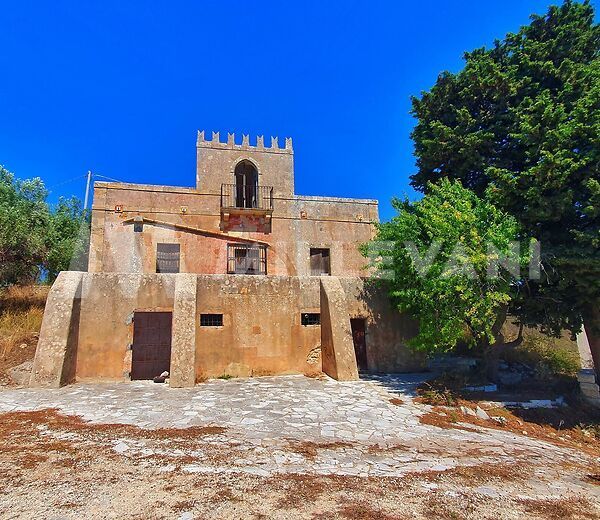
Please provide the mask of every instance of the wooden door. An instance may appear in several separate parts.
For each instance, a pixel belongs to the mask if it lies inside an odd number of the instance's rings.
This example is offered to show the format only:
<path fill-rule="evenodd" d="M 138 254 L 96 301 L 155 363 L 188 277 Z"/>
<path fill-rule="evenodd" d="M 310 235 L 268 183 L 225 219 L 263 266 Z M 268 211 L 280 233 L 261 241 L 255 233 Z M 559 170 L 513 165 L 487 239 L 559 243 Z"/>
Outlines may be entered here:
<path fill-rule="evenodd" d="M 359 371 L 364 371 L 368 370 L 366 343 L 366 320 L 363 318 L 355 318 L 350 320 L 354 346 L 357 364 Z"/>
<path fill-rule="evenodd" d="M 137 380 L 152 379 L 165 371 L 170 372 L 172 321 L 172 312 L 134 312 L 134 337 L 132 353 L 132 361 L 131 380 Z"/>

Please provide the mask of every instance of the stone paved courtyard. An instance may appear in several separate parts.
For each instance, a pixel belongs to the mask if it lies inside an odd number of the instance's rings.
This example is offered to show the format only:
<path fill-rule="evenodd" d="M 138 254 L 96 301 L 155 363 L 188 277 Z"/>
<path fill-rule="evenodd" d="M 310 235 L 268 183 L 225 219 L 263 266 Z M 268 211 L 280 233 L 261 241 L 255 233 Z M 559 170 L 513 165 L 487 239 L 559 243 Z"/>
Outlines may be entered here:
<path fill-rule="evenodd" d="M 74 415 L 92 423 L 105 424 L 120 423 L 145 428 L 186 428 L 196 426 L 215 426 L 227 428 L 226 432 L 204 440 L 220 447 L 227 445 L 231 460 L 226 464 L 215 464 L 200 455 L 182 468 L 188 472 L 246 472 L 265 476 L 283 472 L 368 476 L 399 476 L 416 471 L 440 471 L 462 465 L 549 459 L 552 463 L 579 462 L 581 455 L 568 449 L 513 433 L 470 426 L 467 430 L 439 428 L 420 423 L 418 418 L 430 408 L 413 402 L 415 386 L 426 376 L 416 375 L 375 377 L 355 382 L 341 382 L 293 376 L 208 381 L 191 389 L 172 389 L 167 386 L 150 382 L 79 384 L 58 389 L 15 389 L 0 392 L 0 412 L 29 411 L 54 408 L 67 415 Z M 113 449 L 124 457 L 154 453 L 143 440 L 120 439 L 114 442 Z M 308 442 L 326 446 L 313 458 L 307 458 L 288 448 L 298 442 Z M 160 453 L 174 455 L 179 453 L 163 446 Z M 157 469 L 168 472 L 174 468 L 171 463 Z M 562 483 L 549 483 L 550 487 L 561 487 Z M 402 400 L 401 404 L 392 404 L 394 398 Z"/>
<path fill-rule="evenodd" d="M 598 459 L 581 451 L 508 431 L 460 423 L 448 429 L 420 422 L 432 408 L 414 401 L 415 388 L 427 375 L 380 376 L 349 383 L 293 376 L 208 381 L 188 390 L 147 382 L 78 384 L 58 389 L 6 388 L 0 391 L 0 491 L 2 502 L 0 518 L 87 519 L 164 519 L 245 518 L 361 519 L 444 518 L 493 519 L 551 518 L 596 519 L 600 513 L 599 487 L 586 477 L 598 472 Z"/>

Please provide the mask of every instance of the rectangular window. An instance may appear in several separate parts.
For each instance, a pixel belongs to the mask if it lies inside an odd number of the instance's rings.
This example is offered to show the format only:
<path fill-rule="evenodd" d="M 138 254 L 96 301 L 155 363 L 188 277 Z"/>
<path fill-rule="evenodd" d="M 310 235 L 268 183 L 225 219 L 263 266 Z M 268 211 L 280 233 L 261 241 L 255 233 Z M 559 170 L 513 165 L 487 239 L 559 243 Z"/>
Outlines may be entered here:
<path fill-rule="evenodd" d="M 261 246 L 241 244 L 228 244 L 227 255 L 227 270 L 228 274 L 267 274 L 266 246 Z"/>
<path fill-rule="evenodd" d="M 320 325 L 320 314 L 318 313 L 302 313 L 301 316 L 301 324 L 304 326 L 316 325 Z"/>
<path fill-rule="evenodd" d="M 175 244 L 159 243 L 157 245 L 156 268 L 156 273 L 180 273 L 180 244 Z"/>
<path fill-rule="evenodd" d="M 223 326 L 223 314 L 201 314 L 200 319 L 200 325 L 204 327 L 218 327 Z"/>
<path fill-rule="evenodd" d="M 315 276 L 326 275 L 331 275 L 330 262 L 330 250 L 327 248 L 310 248 L 310 265 L 311 275 Z"/>

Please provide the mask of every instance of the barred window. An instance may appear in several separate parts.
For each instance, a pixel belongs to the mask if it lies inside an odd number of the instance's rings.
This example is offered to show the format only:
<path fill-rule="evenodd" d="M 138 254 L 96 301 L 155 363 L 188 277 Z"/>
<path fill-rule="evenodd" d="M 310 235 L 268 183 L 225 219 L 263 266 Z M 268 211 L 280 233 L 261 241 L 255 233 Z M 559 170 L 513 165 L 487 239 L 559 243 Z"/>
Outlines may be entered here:
<path fill-rule="evenodd" d="M 316 325 L 320 325 L 320 314 L 318 313 L 302 313 L 301 316 L 301 323 L 303 326 Z"/>
<path fill-rule="evenodd" d="M 200 325 L 207 327 L 214 327 L 223 326 L 223 314 L 201 314 L 200 319 Z"/>
<path fill-rule="evenodd" d="M 262 246 L 242 244 L 228 244 L 227 255 L 227 270 L 228 274 L 258 274 L 267 275 L 266 246 Z"/>
<path fill-rule="evenodd" d="M 180 273 L 180 244 L 175 244 L 159 243 L 157 245 L 156 268 L 156 273 Z"/>

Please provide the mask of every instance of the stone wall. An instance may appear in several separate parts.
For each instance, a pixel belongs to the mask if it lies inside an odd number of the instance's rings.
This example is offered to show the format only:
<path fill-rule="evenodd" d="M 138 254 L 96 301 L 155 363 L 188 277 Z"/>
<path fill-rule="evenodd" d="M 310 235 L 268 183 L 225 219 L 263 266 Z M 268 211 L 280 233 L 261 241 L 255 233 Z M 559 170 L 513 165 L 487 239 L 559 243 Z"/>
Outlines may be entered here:
<path fill-rule="evenodd" d="M 79 277 L 79 291 L 64 290 L 62 277 L 51 294 L 52 305 L 47 309 L 36 359 L 37 368 L 48 364 L 45 360 L 53 337 L 60 334 L 62 343 L 53 366 L 61 366 L 60 353 L 74 352 L 73 374 L 79 380 L 97 379 L 126 380 L 131 369 L 131 350 L 134 326 L 133 317 L 136 311 L 173 311 L 171 369 L 173 386 L 189 386 L 202 377 L 237 376 L 253 376 L 296 373 L 312 375 L 321 371 L 321 325 L 302 325 L 302 313 L 321 313 L 323 322 L 334 319 L 336 345 L 344 345 L 346 357 L 351 350 L 352 339 L 347 328 L 339 328 L 339 322 L 356 316 L 367 319 L 367 353 L 370 371 L 385 372 L 413 371 L 423 367 L 422 361 L 405 347 L 404 343 L 414 331 L 414 324 L 390 308 L 385 292 L 366 291 L 363 280 L 356 278 L 225 275 L 81 273 L 67 273 Z M 335 313 L 322 304 L 321 279 L 339 286 Z M 211 327 L 200 326 L 200 314 L 223 314 L 223 326 Z M 76 309 L 78 313 L 67 316 L 56 315 L 57 309 Z M 54 385 L 67 383 L 67 379 L 54 375 Z M 64 334 L 71 330 L 69 340 Z"/>
<path fill-rule="evenodd" d="M 172 311 L 174 306 L 175 284 L 175 275 L 146 274 L 85 273 L 83 277 L 81 299 L 81 312 L 77 361 L 77 379 L 81 380 L 86 378 L 117 380 L 127 379 L 131 368 L 131 355 L 130 346 L 133 342 L 133 319 L 135 311 Z"/>
<path fill-rule="evenodd" d="M 200 274 L 226 274 L 227 243 L 240 239 L 268 244 L 267 256 L 268 274 L 295 276 L 309 275 L 310 265 L 309 251 L 311 247 L 330 247 L 332 276 L 363 276 L 366 262 L 358 250 L 358 246 L 369 241 L 374 235 L 373 221 L 377 221 L 377 205 L 376 201 L 301 196 L 275 197 L 269 233 L 259 232 L 251 217 L 243 217 L 244 224 L 238 229 L 221 230 L 220 196 L 184 188 L 132 185 L 116 183 L 95 183 L 89 267 L 89 272 L 152 273 L 156 272 L 156 249 L 158 243 L 179 243 L 181 248 L 181 271 Z M 136 232 L 135 217 L 151 220 L 142 224 L 142 232 Z"/>

